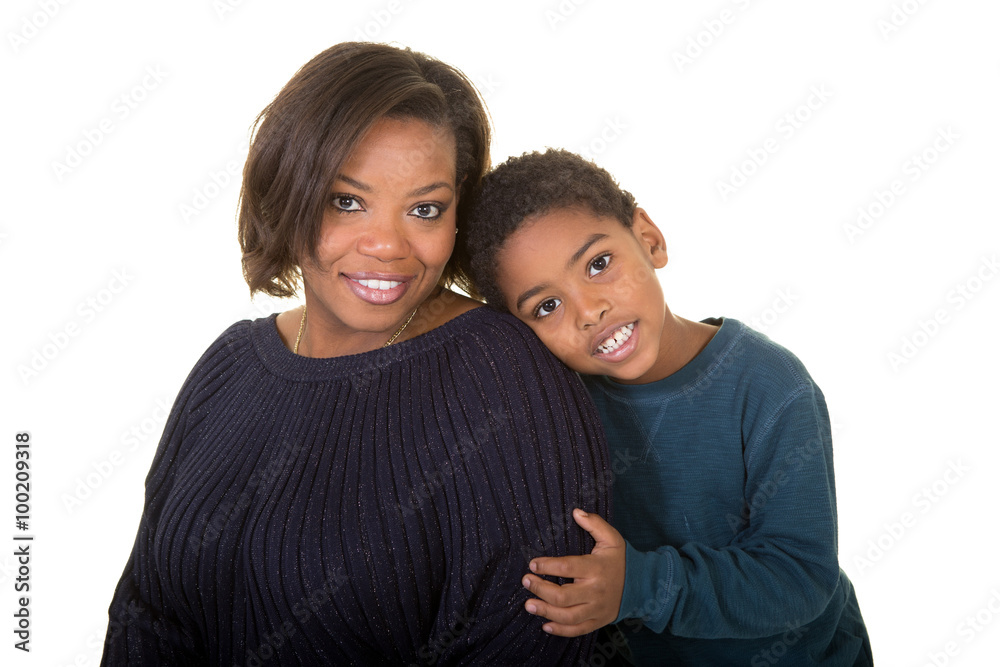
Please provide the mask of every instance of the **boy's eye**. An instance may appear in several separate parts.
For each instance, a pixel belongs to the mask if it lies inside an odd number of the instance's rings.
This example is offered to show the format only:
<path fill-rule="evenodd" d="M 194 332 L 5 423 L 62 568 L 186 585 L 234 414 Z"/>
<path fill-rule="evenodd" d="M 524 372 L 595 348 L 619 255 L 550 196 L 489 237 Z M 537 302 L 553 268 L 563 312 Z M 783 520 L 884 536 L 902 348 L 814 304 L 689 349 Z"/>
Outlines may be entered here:
<path fill-rule="evenodd" d="M 610 253 L 601 255 L 592 260 L 588 267 L 588 275 L 593 276 L 605 270 L 608 266 L 610 262 Z"/>
<path fill-rule="evenodd" d="M 438 205 L 427 203 L 417 205 L 410 212 L 418 217 L 431 220 L 431 219 L 435 219 L 440 216 L 442 212 Z"/>
<path fill-rule="evenodd" d="M 363 210 L 360 202 L 355 197 L 347 195 L 334 195 L 331 199 L 331 204 L 339 210 L 347 212 Z"/>
<path fill-rule="evenodd" d="M 558 308 L 561 303 L 561 299 L 553 298 L 552 299 L 548 299 L 540 303 L 536 309 L 534 314 L 536 318 L 540 318 L 548 316 Z"/>

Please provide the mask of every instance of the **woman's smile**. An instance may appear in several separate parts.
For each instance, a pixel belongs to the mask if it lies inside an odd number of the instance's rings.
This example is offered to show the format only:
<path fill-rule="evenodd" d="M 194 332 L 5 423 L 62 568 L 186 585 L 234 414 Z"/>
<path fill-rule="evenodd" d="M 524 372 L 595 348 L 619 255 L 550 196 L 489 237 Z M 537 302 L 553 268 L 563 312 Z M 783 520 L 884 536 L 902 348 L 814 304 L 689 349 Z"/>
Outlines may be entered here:
<path fill-rule="evenodd" d="M 373 272 L 341 273 L 351 291 L 361 299 L 374 305 L 387 305 L 396 302 L 406 294 L 412 275 L 390 274 L 385 274 Z"/>

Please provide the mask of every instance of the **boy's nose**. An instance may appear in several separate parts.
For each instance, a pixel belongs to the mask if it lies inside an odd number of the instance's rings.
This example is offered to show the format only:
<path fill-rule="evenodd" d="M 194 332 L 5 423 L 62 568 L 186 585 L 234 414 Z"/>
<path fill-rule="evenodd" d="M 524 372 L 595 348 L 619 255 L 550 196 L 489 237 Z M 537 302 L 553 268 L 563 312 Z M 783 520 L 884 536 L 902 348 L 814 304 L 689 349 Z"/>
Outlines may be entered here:
<path fill-rule="evenodd" d="M 604 296 L 599 294 L 592 294 L 584 296 L 581 300 L 578 311 L 579 327 L 583 329 L 600 324 L 610 307 L 610 304 Z"/>

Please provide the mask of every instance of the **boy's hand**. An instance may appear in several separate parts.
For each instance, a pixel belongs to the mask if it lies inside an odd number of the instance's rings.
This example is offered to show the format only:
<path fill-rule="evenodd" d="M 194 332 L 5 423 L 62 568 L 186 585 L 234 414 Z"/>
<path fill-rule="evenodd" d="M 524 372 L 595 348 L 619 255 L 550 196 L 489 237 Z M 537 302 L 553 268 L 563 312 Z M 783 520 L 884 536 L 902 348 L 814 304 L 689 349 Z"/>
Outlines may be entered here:
<path fill-rule="evenodd" d="M 534 574 L 527 574 L 522 581 L 523 585 L 540 599 L 530 599 L 525 604 L 526 611 L 551 620 L 542 627 L 545 631 L 558 636 L 574 637 L 589 633 L 614 621 L 617 617 L 623 592 L 625 573 L 625 542 L 618 531 L 596 514 L 590 514 L 576 508 L 572 514 L 578 525 L 589 532 L 597 542 L 590 555 L 534 558 L 528 565 Z M 538 575 L 548 575 L 574 579 L 573 582 L 561 586 L 543 579 Z"/>

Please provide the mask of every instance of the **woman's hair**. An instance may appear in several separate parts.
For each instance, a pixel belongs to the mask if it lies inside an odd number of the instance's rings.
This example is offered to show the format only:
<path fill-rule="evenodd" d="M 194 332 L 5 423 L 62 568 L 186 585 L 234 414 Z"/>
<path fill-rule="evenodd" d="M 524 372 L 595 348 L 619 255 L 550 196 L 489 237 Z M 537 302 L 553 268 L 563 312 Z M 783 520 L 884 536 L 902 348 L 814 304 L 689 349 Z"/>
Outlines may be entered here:
<path fill-rule="evenodd" d="M 415 119 L 453 131 L 456 143 L 456 182 L 459 186 L 458 219 L 489 166 L 490 127 L 487 113 L 476 89 L 461 71 L 421 53 L 380 44 L 349 42 L 332 46 L 309 61 L 289 81 L 256 120 L 242 184 L 238 222 L 244 276 L 252 294 L 261 292 L 278 297 L 294 296 L 300 282 L 300 263 L 306 258 L 314 259 L 325 208 L 336 175 L 369 130 L 383 118 Z M 454 284 L 467 289 L 469 282 L 461 270 L 461 243 L 456 243 L 456 251 L 444 269 L 440 284 Z"/>
<path fill-rule="evenodd" d="M 562 209 L 577 209 L 597 216 L 616 220 L 626 228 L 631 228 L 637 204 L 632 194 L 622 188 L 609 172 L 578 155 L 565 150 L 549 148 L 544 152 L 533 152 L 510 158 L 486 175 L 469 205 L 467 212 L 466 232 L 461 255 L 462 273 L 474 283 L 469 293 L 501 311 L 507 309 L 497 281 L 497 258 L 507 240 L 523 226 L 551 212 Z"/>

